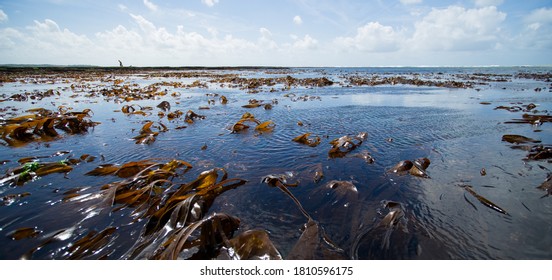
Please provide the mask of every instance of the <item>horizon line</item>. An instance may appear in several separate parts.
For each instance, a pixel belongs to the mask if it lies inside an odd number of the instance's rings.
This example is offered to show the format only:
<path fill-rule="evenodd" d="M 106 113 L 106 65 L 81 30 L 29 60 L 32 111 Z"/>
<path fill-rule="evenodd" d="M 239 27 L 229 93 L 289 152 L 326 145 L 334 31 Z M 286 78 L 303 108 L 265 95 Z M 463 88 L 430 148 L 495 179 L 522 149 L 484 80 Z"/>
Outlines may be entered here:
<path fill-rule="evenodd" d="M 287 66 L 265 65 L 221 65 L 217 66 L 199 65 L 191 65 L 173 66 L 167 65 L 145 66 L 135 66 L 131 65 L 122 67 L 117 65 L 108 66 L 102 65 L 78 64 L 44 64 L 9 63 L 5 64 L 0 64 L 0 67 L 27 68 L 65 68 L 119 68 L 123 69 L 136 68 L 205 68 L 281 68 L 515 68 L 532 67 L 541 68 L 552 67 L 552 65 L 385 65 L 363 66 Z"/>

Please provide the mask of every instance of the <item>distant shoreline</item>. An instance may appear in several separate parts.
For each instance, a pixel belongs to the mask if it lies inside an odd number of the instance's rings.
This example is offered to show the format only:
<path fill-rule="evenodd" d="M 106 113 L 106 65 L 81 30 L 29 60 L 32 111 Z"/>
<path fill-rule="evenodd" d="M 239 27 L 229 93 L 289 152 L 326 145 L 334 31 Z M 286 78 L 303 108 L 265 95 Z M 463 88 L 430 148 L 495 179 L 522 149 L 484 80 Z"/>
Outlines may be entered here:
<path fill-rule="evenodd" d="M 312 69 L 321 68 L 367 69 L 366 68 L 383 69 L 387 68 L 394 69 L 415 68 L 413 69 L 435 69 L 439 68 L 444 69 L 458 69 L 497 68 L 506 68 L 510 69 L 521 68 L 552 68 L 552 65 L 513 65 L 509 66 L 493 65 L 469 66 L 433 66 L 429 65 L 417 66 L 126 66 L 122 67 L 118 66 L 77 65 L 34 64 L 0 64 L 0 70 L 7 69 L 35 69 L 76 70 L 97 69 L 114 70 L 118 69 L 155 70 L 241 70 L 239 69 L 248 70 L 277 69 L 287 69 L 308 68 Z"/>
<path fill-rule="evenodd" d="M 362 67 L 358 66 L 354 67 L 328 66 L 313 67 L 309 66 L 292 66 L 288 67 L 284 66 L 122 66 L 106 66 L 84 65 L 64 65 L 42 64 L 4 64 L 0 66 L 0 72 L 9 73 L 19 72 L 42 71 L 45 73 L 70 72 L 87 72 L 92 71 L 105 72 L 126 73 L 146 71 L 244 71 L 280 70 L 303 69 L 375 69 L 380 70 L 384 69 L 395 70 L 412 70 L 413 74 L 419 70 L 424 70 L 432 72 L 434 70 L 441 69 L 445 70 L 450 69 L 482 70 L 501 69 L 519 70 L 530 69 L 542 69 L 549 72 L 552 71 L 552 66 L 530 66 L 526 65 L 514 66 L 368 66 Z"/>

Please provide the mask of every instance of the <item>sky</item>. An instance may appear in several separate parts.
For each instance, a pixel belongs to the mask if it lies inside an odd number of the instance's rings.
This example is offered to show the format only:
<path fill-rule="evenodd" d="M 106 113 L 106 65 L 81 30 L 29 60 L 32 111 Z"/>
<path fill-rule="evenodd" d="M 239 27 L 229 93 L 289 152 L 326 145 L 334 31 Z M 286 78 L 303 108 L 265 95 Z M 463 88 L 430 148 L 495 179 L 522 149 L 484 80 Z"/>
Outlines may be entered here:
<path fill-rule="evenodd" d="M 405 0 L 254 0 L 51 0 L 0 0 L 0 64 L 40 64 L 118 66 L 118 59 L 126 66 L 298 66 L 321 67 L 421 66 L 479 66 L 552 65 L 552 0 L 459 0 L 455 1 Z"/>

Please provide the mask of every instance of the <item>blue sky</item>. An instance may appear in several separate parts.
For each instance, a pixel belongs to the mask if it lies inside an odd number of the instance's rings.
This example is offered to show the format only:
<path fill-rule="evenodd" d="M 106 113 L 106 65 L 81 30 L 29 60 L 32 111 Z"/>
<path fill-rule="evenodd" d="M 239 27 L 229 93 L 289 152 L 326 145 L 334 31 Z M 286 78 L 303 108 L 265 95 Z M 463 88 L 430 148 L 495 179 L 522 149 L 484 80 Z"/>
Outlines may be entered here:
<path fill-rule="evenodd" d="M 383 1 L 371 0 L 280 0 L 168 0 L 84 0 L 80 1 L 58 0 L 0 0 L 0 64 L 86 64 L 116 67 L 118 58 L 126 65 L 143 66 L 398 66 L 552 65 L 552 0 L 470 0 L 448 1 L 410 0 Z"/>

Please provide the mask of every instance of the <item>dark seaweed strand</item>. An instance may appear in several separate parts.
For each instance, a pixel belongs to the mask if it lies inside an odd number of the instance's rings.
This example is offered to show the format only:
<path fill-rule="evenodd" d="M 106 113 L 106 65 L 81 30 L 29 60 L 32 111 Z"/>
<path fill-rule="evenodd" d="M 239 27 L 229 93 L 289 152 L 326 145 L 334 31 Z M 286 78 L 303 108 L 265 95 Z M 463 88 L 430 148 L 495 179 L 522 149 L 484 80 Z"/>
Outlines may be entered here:
<path fill-rule="evenodd" d="M 500 213 L 507 215 L 509 215 L 506 211 L 492 202 L 485 198 L 481 196 L 474 191 L 473 190 L 471 186 L 465 185 L 467 186 L 464 186 L 465 189 L 476 198 L 484 205 Z"/>
<path fill-rule="evenodd" d="M 465 192 L 464 195 L 465 202 L 466 201 L 476 210 L 478 210 L 476 206 L 471 202 L 470 202 L 466 196 Z"/>
<path fill-rule="evenodd" d="M 289 196 L 295 203 L 298 207 L 299 209 L 302 213 L 307 219 L 312 220 L 312 219 L 308 213 L 302 206 L 298 199 L 284 186 L 281 184 L 277 184 L 278 188 L 283 192 Z"/>
<path fill-rule="evenodd" d="M 521 202 L 521 203 L 529 212 L 533 212 L 524 204 L 526 203 Z"/>

